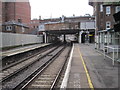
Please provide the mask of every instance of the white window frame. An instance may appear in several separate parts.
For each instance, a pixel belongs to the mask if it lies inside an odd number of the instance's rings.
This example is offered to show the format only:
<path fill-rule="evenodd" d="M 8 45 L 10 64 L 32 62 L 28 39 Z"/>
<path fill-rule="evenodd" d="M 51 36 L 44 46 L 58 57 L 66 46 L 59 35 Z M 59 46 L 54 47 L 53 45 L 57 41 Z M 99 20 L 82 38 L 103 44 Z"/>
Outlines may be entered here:
<path fill-rule="evenodd" d="M 12 31 L 12 26 L 6 26 L 6 30 L 8 31 Z"/>
<path fill-rule="evenodd" d="M 111 13 L 111 7 L 110 6 L 106 6 L 106 15 L 112 14 Z"/>
<path fill-rule="evenodd" d="M 23 26 L 22 28 L 22 32 L 24 33 L 25 32 L 25 28 Z"/>
<path fill-rule="evenodd" d="M 106 29 L 109 29 L 110 29 L 111 25 L 111 23 L 112 22 L 108 21 L 106 23 Z M 108 27 L 109 27 L 109 28 L 108 28 Z"/>
<path fill-rule="evenodd" d="M 119 12 L 120 10 L 120 6 L 116 6 L 115 9 L 115 13 Z"/>
<path fill-rule="evenodd" d="M 101 4 L 100 7 L 100 12 L 103 12 L 103 4 Z"/>

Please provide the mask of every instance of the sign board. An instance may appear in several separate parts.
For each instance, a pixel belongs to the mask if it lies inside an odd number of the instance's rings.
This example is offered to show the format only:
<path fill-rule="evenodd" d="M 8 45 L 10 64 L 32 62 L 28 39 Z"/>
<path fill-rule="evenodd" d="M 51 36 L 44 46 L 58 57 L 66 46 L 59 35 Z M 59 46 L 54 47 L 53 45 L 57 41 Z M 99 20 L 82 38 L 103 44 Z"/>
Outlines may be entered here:
<path fill-rule="evenodd" d="M 95 22 L 91 21 L 89 22 L 81 22 L 80 25 L 80 29 L 95 29 Z"/>
<path fill-rule="evenodd" d="M 45 26 L 46 25 L 43 24 L 39 25 L 39 31 L 45 31 Z"/>

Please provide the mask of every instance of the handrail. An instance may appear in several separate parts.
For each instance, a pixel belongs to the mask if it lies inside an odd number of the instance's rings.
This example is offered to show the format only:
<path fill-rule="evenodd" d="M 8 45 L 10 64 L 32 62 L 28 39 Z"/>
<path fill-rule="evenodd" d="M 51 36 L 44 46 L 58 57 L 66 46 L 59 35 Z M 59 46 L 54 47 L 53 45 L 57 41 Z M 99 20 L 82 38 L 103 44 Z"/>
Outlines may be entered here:
<path fill-rule="evenodd" d="M 120 49 L 120 48 L 116 48 L 111 46 L 105 46 L 105 47 L 113 49 Z"/>
<path fill-rule="evenodd" d="M 104 60 L 106 56 L 107 57 L 111 59 L 112 59 L 112 64 L 114 67 L 115 57 L 115 50 L 117 50 L 117 58 L 120 56 L 118 54 L 120 49 L 118 46 L 118 48 L 110 46 L 104 46 Z M 108 54 L 108 49 L 112 49 L 112 57 L 111 57 L 105 54 L 107 53 L 105 53 L 106 51 L 107 48 L 107 52 Z"/>

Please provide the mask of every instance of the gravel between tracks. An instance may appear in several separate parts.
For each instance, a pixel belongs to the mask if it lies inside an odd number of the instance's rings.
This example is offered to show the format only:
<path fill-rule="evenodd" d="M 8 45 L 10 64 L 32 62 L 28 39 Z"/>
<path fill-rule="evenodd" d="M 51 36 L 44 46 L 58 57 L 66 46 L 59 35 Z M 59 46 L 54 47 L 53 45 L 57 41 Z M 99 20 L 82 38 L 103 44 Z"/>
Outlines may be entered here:
<path fill-rule="evenodd" d="M 2 71 L 2 73 L 1 77 L 3 78 L 13 73 L 19 69 L 34 61 L 41 56 L 46 55 L 46 53 L 47 53 L 55 48 L 56 47 L 52 48 L 38 55 L 24 61 L 18 64 L 7 69 Z"/>
<path fill-rule="evenodd" d="M 42 59 L 38 61 L 40 62 L 38 62 L 28 68 L 24 71 L 19 74 L 13 78 L 11 80 L 4 83 L 3 84 L 2 86 L 3 90 L 5 89 L 6 90 L 14 88 L 16 86 L 21 82 L 33 72 L 43 64 L 48 60 L 50 59 L 51 56 L 52 58 L 52 54 L 53 55 L 61 49 L 62 47 L 59 48 L 55 50 L 57 51 L 51 53 L 51 55 L 47 55 L 48 56 Z"/>
<path fill-rule="evenodd" d="M 60 69 L 63 65 L 64 61 L 65 62 L 67 54 L 68 54 L 70 47 L 67 47 L 61 54 L 61 55 L 54 60 L 41 74 L 41 75 L 37 77 L 39 78 L 35 78 L 37 79 L 33 81 L 28 87 L 29 89 L 44 88 L 50 88 L 52 84 L 54 81 L 54 80 L 58 73 Z"/>

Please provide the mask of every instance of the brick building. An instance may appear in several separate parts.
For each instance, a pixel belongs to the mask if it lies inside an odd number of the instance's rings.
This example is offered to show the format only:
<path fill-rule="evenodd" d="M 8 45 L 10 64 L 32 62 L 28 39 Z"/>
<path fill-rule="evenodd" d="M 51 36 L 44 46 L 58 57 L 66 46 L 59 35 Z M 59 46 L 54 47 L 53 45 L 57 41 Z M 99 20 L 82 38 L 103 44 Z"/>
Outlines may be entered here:
<path fill-rule="evenodd" d="M 32 30 L 37 30 L 38 29 L 40 24 L 45 24 L 46 25 L 45 28 L 47 30 L 55 30 L 56 29 L 57 30 L 65 28 L 68 29 L 68 28 L 71 29 L 80 28 L 80 22 L 85 21 L 90 21 L 90 20 L 94 21 L 95 18 L 92 16 L 79 16 L 67 17 L 63 16 L 59 18 L 43 19 L 45 20 L 39 19 L 37 19 L 31 20 L 31 22 L 30 26 Z M 62 21 L 62 17 L 64 17 L 64 22 Z"/>
<path fill-rule="evenodd" d="M 29 23 L 30 25 L 31 17 L 31 10 L 30 3 L 28 2 L 19 2 L 15 1 L 17 2 L 3 2 L 2 5 L 2 12 L 3 18 L 2 16 L 3 26 L 3 32 L 9 32 L 7 31 L 11 32 L 9 31 L 14 32 L 12 31 L 13 29 L 14 28 L 16 30 L 18 30 L 12 26 L 14 26 L 15 25 L 20 28 L 24 28 L 28 27 Z M 24 31 L 24 33 L 26 33 L 29 31 Z M 7 23 L 8 21 L 9 23 L 10 24 Z M 14 31 L 16 32 L 18 31 L 16 31 Z M 23 27 L 24 26 L 26 27 Z"/>
<path fill-rule="evenodd" d="M 55 30 L 68 29 L 81 29 L 80 23 L 82 22 L 91 21 L 91 20 L 94 21 L 94 17 L 90 16 L 82 16 L 74 17 L 76 16 L 72 17 L 64 17 L 64 21 L 61 20 L 63 19 L 59 19 L 59 21 L 57 21 L 57 23 L 52 22 L 54 23 L 50 22 L 52 23 L 47 23 L 45 27 L 45 30 Z"/>
<path fill-rule="evenodd" d="M 31 22 L 29 26 L 30 26 L 30 30 L 32 34 L 33 33 L 37 30 L 38 30 L 39 26 L 42 24 L 50 22 L 56 22 L 60 21 L 60 18 L 57 18 L 45 19 L 42 20 L 40 15 L 39 19 L 35 19 L 31 20 Z"/>
<path fill-rule="evenodd" d="M 35 19 L 31 20 L 31 21 L 29 25 L 30 29 L 30 34 L 37 34 L 38 28 L 39 28 L 39 24 L 40 24 L 38 19 Z"/>
<path fill-rule="evenodd" d="M 114 14 L 120 11 L 120 2 L 89 2 L 89 5 L 93 6 L 94 10 L 95 20 L 96 18 L 95 22 L 96 20 L 96 38 L 95 42 L 96 42 L 95 44 L 96 48 L 100 50 L 104 50 L 105 48 L 103 47 L 107 46 L 108 49 L 106 50 L 111 49 L 111 51 L 116 48 L 118 49 L 120 46 L 119 47 L 120 43 L 120 33 L 115 31 L 114 28 L 114 24 L 116 23 L 113 16 Z"/>
<path fill-rule="evenodd" d="M 94 14 L 96 18 L 96 30 L 104 30 L 108 29 L 113 28 L 113 27 L 115 23 L 113 16 L 113 14 L 118 12 L 119 10 L 120 12 L 120 3 L 116 2 L 112 3 L 113 2 L 89 2 L 89 5 L 93 6 L 94 10 Z"/>
<path fill-rule="evenodd" d="M 21 23 L 17 23 L 10 21 L 12 22 L 5 22 L 2 26 L 2 32 L 13 33 L 26 34 L 30 33 L 29 32 L 29 27 Z"/>

